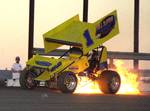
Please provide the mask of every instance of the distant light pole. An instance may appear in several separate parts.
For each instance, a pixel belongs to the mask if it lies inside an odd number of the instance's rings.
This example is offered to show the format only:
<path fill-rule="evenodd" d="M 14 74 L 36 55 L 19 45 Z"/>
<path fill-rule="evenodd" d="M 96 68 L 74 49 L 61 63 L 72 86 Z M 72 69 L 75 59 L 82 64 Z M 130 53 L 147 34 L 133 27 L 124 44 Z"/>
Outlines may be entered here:
<path fill-rule="evenodd" d="M 88 0 L 83 0 L 83 22 L 88 22 Z"/>
<path fill-rule="evenodd" d="M 29 0 L 29 30 L 28 35 L 29 33 L 28 37 L 29 35 L 28 42 L 28 59 L 30 59 L 33 55 L 33 51 L 34 37 L 34 6 L 35 0 Z"/>
<path fill-rule="evenodd" d="M 134 0 L 134 53 L 139 53 L 139 7 L 140 5 L 139 0 Z M 134 60 L 133 66 L 134 64 L 134 69 L 138 69 L 139 67 L 139 60 Z"/>

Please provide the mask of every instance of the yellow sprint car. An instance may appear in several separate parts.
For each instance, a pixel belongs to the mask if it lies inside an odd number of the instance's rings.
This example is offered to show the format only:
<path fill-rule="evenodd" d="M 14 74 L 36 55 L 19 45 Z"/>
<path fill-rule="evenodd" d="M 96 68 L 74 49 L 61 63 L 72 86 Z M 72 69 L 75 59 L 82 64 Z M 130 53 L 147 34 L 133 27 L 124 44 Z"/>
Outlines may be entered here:
<path fill-rule="evenodd" d="M 104 93 L 111 94 L 115 94 L 119 90 L 121 82 L 119 74 L 115 71 L 109 70 L 107 64 L 107 51 L 106 47 L 102 45 L 102 44 L 110 39 L 119 33 L 117 14 L 115 10 L 104 17 L 100 19 L 94 23 L 81 22 L 78 15 L 75 16 L 47 32 L 43 36 L 45 53 L 48 53 L 64 45 L 70 46 L 70 49 L 58 58 L 51 57 L 47 57 L 36 54 L 31 59 L 27 61 L 26 67 L 22 72 L 20 76 L 20 84 L 22 88 L 31 89 L 36 87 L 40 81 L 46 81 L 46 82 L 50 88 L 56 88 L 65 93 L 73 93 L 78 85 L 78 81 L 77 76 L 86 76 L 90 79 L 94 81 L 98 81 L 100 90 Z"/>

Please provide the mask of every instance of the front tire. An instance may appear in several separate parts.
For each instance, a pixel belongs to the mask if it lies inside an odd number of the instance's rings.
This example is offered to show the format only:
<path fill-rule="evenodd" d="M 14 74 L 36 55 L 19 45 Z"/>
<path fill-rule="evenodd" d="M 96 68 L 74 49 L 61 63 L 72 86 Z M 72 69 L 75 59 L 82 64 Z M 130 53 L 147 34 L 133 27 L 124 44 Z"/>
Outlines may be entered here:
<path fill-rule="evenodd" d="M 103 71 L 100 75 L 99 82 L 98 80 L 100 90 L 104 93 L 107 94 L 114 94 L 118 92 L 116 91 L 118 91 L 120 87 L 121 81 L 119 74 L 117 72 L 109 70 L 107 70 Z"/>
<path fill-rule="evenodd" d="M 77 86 L 77 78 L 74 73 L 69 71 L 64 71 L 66 72 L 62 72 L 62 73 L 58 78 L 57 84 L 59 89 L 62 91 L 60 92 L 67 93 L 73 93 L 75 90 Z"/>
<path fill-rule="evenodd" d="M 19 81 L 20 81 L 20 86 L 25 89 L 32 89 L 36 87 L 38 83 L 39 82 L 35 81 L 33 75 L 31 74 L 35 72 L 33 72 L 34 70 L 35 69 L 31 69 L 27 70 L 26 67 L 21 73 Z"/>

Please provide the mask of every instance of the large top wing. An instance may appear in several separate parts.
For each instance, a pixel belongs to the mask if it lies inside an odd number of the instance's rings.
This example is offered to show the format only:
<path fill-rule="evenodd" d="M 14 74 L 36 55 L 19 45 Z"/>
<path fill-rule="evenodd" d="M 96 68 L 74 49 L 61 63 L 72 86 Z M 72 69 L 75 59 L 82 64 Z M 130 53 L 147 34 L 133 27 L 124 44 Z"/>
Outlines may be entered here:
<path fill-rule="evenodd" d="M 51 30 L 47 32 L 43 35 L 44 39 L 44 44 L 46 53 L 47 52 L 49 52 L 56 49 L 57 48 L 63 45 L 67 45 L 74 46 L 83 47 L 84 42 L 82 36 L 83 38 L 83 33 L 86 28 L 90 25 L 93 25 L 89 23 L 86 23 L 79 21 L 79 16 L 77 15 L 73 17 L 62 24 Z"/>
<path fill-rule="evenodd" d="M 86 54 L 86 53 L 102 44 L 106 41 L 113 37 L 117 34 L 119 33 L 119 31 L 117 19 L 117 15 L 116 11 L 113 11 L 113 12 L 109 14 L 101 19 L 94 23 L 88 23 L 79 21 L 79 17 L 78 15 L 73 17 L 62 24 L 53 29 L 49 31 L 43 35 L 44 39 L 44 44 L 46 53 L 47 52 L 49 52 L 63 45 L 68 45 L 80 47 L 83 49 L 83 53 Z"/>

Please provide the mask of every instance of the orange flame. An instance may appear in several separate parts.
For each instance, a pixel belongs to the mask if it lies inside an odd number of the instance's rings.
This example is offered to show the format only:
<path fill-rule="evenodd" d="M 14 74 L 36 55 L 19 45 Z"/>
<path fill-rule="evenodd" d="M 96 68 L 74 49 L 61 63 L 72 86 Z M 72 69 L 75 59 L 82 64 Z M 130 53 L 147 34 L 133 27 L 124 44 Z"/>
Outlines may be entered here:
<path fill-rule="evenodd" d="M 121 85 L 119 91 L 118 90 L 117 94 L 140 94 L 140 92 L 138 88 L 138 81 L 137 83 L 138 74 L 130 72 L 130 71 L 123 66 L 123 61 L 117 61 L 115 62 L 116 70 L 119 74 L 121 78 Z M 88 77 L 78 77 L 78 85 L 74 93 L 83 94 L 98 94 L 102 93 L 99 88 L 98 83 L 95 81 L 90 80 Z"/>
<path fill-rule="evenodd" d="M 138 84 L 137 77 L 138 79 L 138 74 L 136 73 L 134 73 L 130 71 L 126 68 L 122 65 L 124 65 L 123 62 L 124 61 L 117 61 L 115 62 L 116 70 L 120 75 L 121 77 L 121 85 L 119 90 L 117 94 L 139 94 L 140 92 L 138 88 L 139 82 Z"/>
<path fill-rule="evenodd" d="M 78 85 L 74 93 L 85 94 L 98 94 L 102 92 L 99 90 L 99 88 L 98 83 L 95 81 L 90 80 L 88 77 L 78 77 Z"/>

